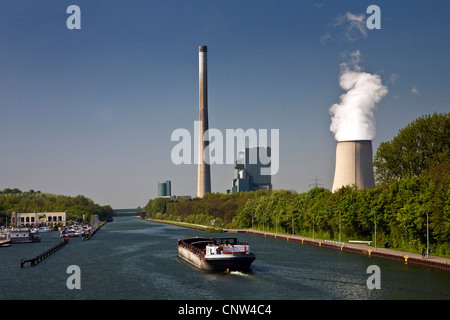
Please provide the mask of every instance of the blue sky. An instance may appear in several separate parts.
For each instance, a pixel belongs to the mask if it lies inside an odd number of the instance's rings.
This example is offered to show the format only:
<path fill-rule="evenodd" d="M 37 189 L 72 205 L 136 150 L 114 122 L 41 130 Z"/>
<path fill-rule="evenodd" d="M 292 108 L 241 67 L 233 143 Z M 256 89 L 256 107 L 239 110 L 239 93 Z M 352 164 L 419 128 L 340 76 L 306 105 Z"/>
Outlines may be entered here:
<path fill-rule="evenodd" d="M 46 1 L 2 0 L 0 4 L 0 189 L 7 187 L 69 195 L 83 194 L 99 203 L 121 208 L 142 206 L 157 195 L 157 181 L 172 180 L 172 193 L 178 195 L 196 195 L 197 165 L 173 165 L 170 155 L 176 143 L 171 141 L 171 132 L 178 128 L 186 128 L 193 134 L 194 121 L 198 119 L 198 45 L 208 45 L 209 125 L 224 132 L 228 129 L 280 129 L 280 170 L 272 178 L 273 188 L 307 191 L 316 177 L 324 188 L 332 188 L 336 141 L 329 128 L 331 117 L 328 110 L 344 92 L 339 86 L 340 65 L 349 61 L 351 52 L 360 51 L 359 67 L 366 72 L 379 75 L 388 92 L 375 108 L 376 137 L 373 141 L 374 154 L 380 142 L 391 140 L 400 129 L 423 114 L 450 112 L 450 26 L 448 1 L 352 1 L 250 0 L 116 1 L 50 0 Z M 233 165 L 216 165 L 211 168 L 213 192 L 224 192 L 232 185 Z M 368 30 L 365 24 L 367 6 L 377 4 L 381 10 L 381 29 Z M 81 8 L 81 30 L 68 30 L 66 8 L 73 3 Z M 348 13 L 364 19 L 364 24 L 350 21 Z"/>

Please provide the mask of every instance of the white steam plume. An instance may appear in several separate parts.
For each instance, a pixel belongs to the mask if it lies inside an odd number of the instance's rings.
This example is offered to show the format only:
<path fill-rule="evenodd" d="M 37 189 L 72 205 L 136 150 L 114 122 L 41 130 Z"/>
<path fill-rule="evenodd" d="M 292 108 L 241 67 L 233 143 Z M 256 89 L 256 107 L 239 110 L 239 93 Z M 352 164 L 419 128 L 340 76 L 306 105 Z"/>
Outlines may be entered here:
<path fill-rule="evenodd" d="M 379 75 L 362 72 L 358 65 L 360 53 L 358 51 L 351 53 L 352 61 L 350 65 L 346 63 L 341 64 L 341 74 L 339 80 L 339 85 L 347 92 L 340 96 L 340 103 L 335 104 L 328 110 L 332 116 L 330 129 L 334 134 L 336 141 L 361 140 L 373 140 L 376 132 L 374 114 L 375 105 L 387 94 L 388 90 L 382 83 Z"/>

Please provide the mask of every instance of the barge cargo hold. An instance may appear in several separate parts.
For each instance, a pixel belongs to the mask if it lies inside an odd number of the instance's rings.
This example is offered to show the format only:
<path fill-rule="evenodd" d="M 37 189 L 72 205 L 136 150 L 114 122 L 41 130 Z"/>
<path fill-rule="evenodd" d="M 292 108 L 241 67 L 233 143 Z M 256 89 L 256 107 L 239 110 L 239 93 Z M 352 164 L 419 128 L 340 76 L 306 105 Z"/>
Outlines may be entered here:
<path fill-rule="evenodd" d="M 216 271 L 249 271 L 250 266 L 255 259 L 255 255 L 251 252 L 248 244 L 243 242 L 238 242 L 236 238 L 214 238 L 194 237 L 192 238 L 186 238 L 179 240 L 177 244 L 178 248 L 178 256 L 182 259 L 203 270 Z"/>

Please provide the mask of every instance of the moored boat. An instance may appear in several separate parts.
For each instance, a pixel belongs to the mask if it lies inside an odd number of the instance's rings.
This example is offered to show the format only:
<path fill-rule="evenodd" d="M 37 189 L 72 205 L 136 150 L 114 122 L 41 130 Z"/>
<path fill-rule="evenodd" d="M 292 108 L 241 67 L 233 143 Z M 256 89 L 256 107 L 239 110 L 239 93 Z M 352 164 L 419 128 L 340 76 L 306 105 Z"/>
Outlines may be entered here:
<path fill-rule="evenodd" d="M 69 231 L 65 231 L 61 232 L 60 236 L 63 237 L 67 238 L 70 237 L 78 237 L 82 234 L 78 232 L 73 230 L 67 230 Z"/>
<path fill-rule="evenodd" d="M 15 243 L 27 243 L 40 242 L 41 240 L 39 236 L 38 237 L 36 233 L 32 233 L 29 228 L 12 228 L 9 233 L 9 235 L 10 243 L 14 244 Z"/>
<path fill-rule="evenodd" d="M 10 239 L 0 239 L 0 247 L 7 247 L 11 245 L 11 243 Z"/>
<path fill-rule="evenodd" d="M 80 237 L 84 235 L 85 233 L 90 231 L 90 229 L 89 227 L 76 225 L 77 226 L 72 226 L 68 228 L 63 228 L 65 229 L 60 230 L 60 237 L 66 238 L 71 237 Z"/>
<path fill-rule="evenodd" d="M 182 259 L 190 263 L 200 269 L 214 271 L 249 271 L 250 266 L 255 259 L 255 255 L 251 252 L 248 244 L 244 242 L 238 242 L 236 238 L 216 238 L 195 237 L 191 238 L 185 238 L 178 241 L 178 256 Z"/>
<path fill-rule="evenodd" d="M 43 226 L 45 227 L 41 227 L 38 229 L 40 233 L 48 232 L 52 232 L 53 230 L 52 228 L 48 226 Z"/>

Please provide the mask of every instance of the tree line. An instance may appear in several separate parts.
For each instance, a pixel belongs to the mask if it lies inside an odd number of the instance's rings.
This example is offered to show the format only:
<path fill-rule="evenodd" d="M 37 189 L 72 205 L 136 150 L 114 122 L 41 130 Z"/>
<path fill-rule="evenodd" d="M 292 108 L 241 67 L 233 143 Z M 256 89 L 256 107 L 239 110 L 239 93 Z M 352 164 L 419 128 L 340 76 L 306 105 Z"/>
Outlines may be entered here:
<path fill-rule="evenodd" d="M 40 212 L 63 211 L 67 211 L 70 220 L 82 221 L 84 216 L 85 221 L 91 221 L 91 215 L 98 215 L 100 220 L 105 221 L 112 218 L 113 214 L 113 209 L 110 205 L 102 206 L 97 204 L 92 200 L 82 195 L 75 196 L 75 197 L 45 193 L 32 190 L 24 192 L 16 188 L 13 189 L 7 188 L 0 191 L 0 224 L 5 225 L 7 218 L 10 223 L 12 212 Z"/>
<path fill-rule="evenodd" d="M 427 246 L 427 216 L 428 221 L 430 249 L 437 254 L 450 256 L 450 178 L 450 114 L 435 114 L 420 117 L 399 132 L 392 141 L 381 143 L 374 158 L 375 173 L 377 182 L 375 188 L 358 190 L 355 186 L 346 186 L 333 193 L 328 189 L 316 187 L 303 194 L 288 190 L 243 192 L 235 194 L 206 194 L 203 198 L 185 199 L 175 199 L 159 198 L 149 200 L 145 208 L 148 217 L 172 220 L 180 219 L 186 222 L 208 225 L 213 221 L 215 226 L 227 228 L 246 228 L 334 240 L 367 240 L 376 241 L 377 245 L 411 251 L 417 251 Z"/>
<path fill-rule="evenodd" d="M 428 215 L 429 238 L 430 248 L 436 253 L 450 255 L 450 220 L 449 183 L 450 161 L 416 177 L 409 177 L 397 180 L 388 186 L 378 185 L 374 188 L 359 190 L 355 187 L 344 187 L 334 193 L 324 188 L 314 188 L 305 193 L 298 194 L 290 191 L 276 191 L 267 196 L 251 198 L 236 214 L 237 227 L 280 232 L 332 240 L 338 240 L 340 235 L 341 241 L 354 240 L 375 240 L 378 246 L 386 246 L 416 252 L 427 245 L 427 217 Z"/>
<path fill-rule="evenodd" d="M 286 190 L 244 192 L 236 194 L 207 194 L 203 198 L 187 199 L 177 199 L 157 198 L 149 201 L 145 209 L 148 217 L 159 219 L 175 220 L 180 219 L 186 222 L 210 226 L 213 220 L 216 227 L 233 228 L 251 228 L 264 231 L 298 235 L 338 241 L 361 240 L 376 241 L 378 246 L 385 246 L 416 252 L 427 245 L 427 213 L 429 228 L 429 244 L 433 252 L 450 256 L 450 218 L 449 183 L 450 161 L 416 177 L 408 177 L 394 182 L 387 187 L 380 184 L 372 189 L 358 189 L 354 186 L 346 186 L 334 193 L 327 189 L 316 187 L 304 193 Z M 375 223 L 377 231 L 375 240 Z"/>

